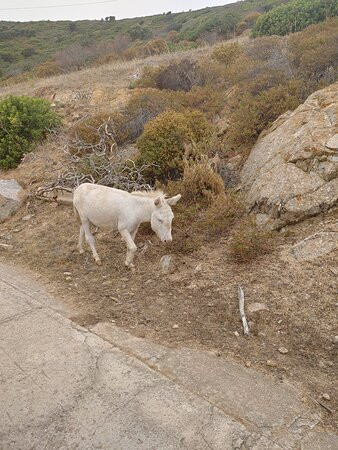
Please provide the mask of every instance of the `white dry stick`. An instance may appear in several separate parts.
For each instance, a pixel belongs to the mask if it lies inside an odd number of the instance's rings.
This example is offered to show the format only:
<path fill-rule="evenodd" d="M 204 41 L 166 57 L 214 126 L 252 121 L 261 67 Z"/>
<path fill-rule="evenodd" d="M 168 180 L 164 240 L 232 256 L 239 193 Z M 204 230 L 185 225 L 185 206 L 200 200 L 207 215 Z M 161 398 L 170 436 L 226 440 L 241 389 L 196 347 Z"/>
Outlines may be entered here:
<path fill-rule="evenodd" d="M 244 335 L 248 336 L 249 334 L 249 327 L 246 319 L 244 307 L 245 298 L 244 297 L 244 292 L 241 286 L 238 286 L 238 287 L 239 307 L 241 319 L 242 321 L 244 333 Z"/>
<path fill-rule="evenodd" d="M 165 274 L 166 273 L 168 272 L 171 261 L 171 256 L 169 255 L 165 255 L 161 258 L 160 262 L 162 266 L 162 270 Z"/>

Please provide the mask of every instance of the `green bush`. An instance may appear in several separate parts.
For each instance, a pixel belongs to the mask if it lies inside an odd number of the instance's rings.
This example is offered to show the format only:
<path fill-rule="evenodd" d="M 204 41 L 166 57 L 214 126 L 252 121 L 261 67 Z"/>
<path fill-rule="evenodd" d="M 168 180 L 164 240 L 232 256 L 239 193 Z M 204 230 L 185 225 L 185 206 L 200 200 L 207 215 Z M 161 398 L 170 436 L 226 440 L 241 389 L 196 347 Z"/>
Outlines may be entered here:
<path fill-rule="evenodd" d="M 43 139 L 49 129 L 56 127 L 60 122 L 59 117 L 51 110 L 49 102 L 43 99 L 20 96 L 10 96 L 0 102 L 0 167 L 4 169 L 15 168 L 20 162 L 24 155 L 32 150 L 35 143 Z"/>
<path fill-rule="evenodd" d="M 325 20 L 330 17 L 338 16 L 338 5 L 337 0 L 296 0 L 294 1 L 277 7 L 265 14 L 259 17 L 256 22 L 252 33 L 253 37 L 268 35 L 285 35 L 292 32 L 300 31 L 308 26 Z"/>
<path fill-rule="evenodd" d="M 185 144 L 188 142 L 200 142 L 211 138 L 212 132 L 212 127 L 207 121 L 202 113 L 197 111 L 187 111 L 183 113 L 170 110 L 161 114 L 146 125 L 143 133 L 136 143 L 140 152 L 137 161 L 137 165 L 150 164 L 154 164 L 148 170 L 146 174 L 150 181 L 160 180 L 175 179 L 179 178 L 184 169 L 184 162 Z"/>

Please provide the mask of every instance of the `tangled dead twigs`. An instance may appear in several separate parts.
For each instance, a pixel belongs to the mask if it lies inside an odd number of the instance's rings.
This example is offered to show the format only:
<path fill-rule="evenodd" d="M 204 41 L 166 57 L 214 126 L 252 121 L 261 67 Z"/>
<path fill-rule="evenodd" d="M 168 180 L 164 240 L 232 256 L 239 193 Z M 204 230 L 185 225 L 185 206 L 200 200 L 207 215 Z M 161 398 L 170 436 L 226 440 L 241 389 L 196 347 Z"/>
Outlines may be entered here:
<path fill-rule="evenodd" d="M 57 200 L 58 196 L 58 192 L 71 192 L 79 185 L 86 182 L 104 185 L 128 191 L 129 192 L 136 190 L 151 190 L 152 188 L 145 180 L 144 173 L 152 165 L 147 165 L 137 166 L 134 161 L 129 159 L 125 160 L 117 160 L 116 153 L 112 151 L 118 147 L 113 139 L 113 131 L 106 121 L 95 130 L 99 137 L 99 141 L 94 144 L 85 142 L 78 137 L 70 138 L 64 135 L 59 136 L 60 142 L 63 146 L 67 161 L 64 169 L 54 180 L 39 187 L 35 194 L 39 198 L 53 200 Z"/>
<path fill-rule="evenodd" d="M 95 143 L 91 142 L 87 142 L 79 137 L 78 133 L 75 134 L 75 136 L 69 137 L 66 142 L 66 148 L 69 153 L 72 148 L 72 153 L 78 156 L 85 154 L 86 155 L 95 153 L 98 156 L 108 155 L 112 155 L 117 148 L 117 143 L 115 139 L 116 134 L 116 130 L 114 129 L 114 125 L 109 118 L 99 126 L 97 128 L 86 123 L 85 127 L 92 135 L 97 136 Z"/>
<path fill-rule="evenodd" d="M 100 184 L 125 190 L 129 192 L 136 190 L 150 190 L 153 188 L 147 183 L 146 183 L 142 174 L 149 166 L 145 165 L 138 168 L 132 160 L 128 160 L 124 162 L 113 162 L 105 158 L 94 159 L 89 156 L 81 158 L 76 162 L 72 156 L 72 161 L 64 172 L 59 175 L 55 180 L 40 187 L 35 194 L 39 197 L 44 197 L 44 193 L 59 189 L 70 192 L 81 184 L 87 182 Z"/>

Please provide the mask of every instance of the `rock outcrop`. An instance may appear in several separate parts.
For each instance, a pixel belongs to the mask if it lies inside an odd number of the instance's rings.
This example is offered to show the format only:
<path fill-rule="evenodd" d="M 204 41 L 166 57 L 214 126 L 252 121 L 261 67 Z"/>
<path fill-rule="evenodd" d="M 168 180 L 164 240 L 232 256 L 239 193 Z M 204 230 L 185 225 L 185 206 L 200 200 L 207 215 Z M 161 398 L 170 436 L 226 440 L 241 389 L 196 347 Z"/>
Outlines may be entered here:
<path fill-rule="evenodd" d="M 20 193 L 21 195 L 22 190 L 21 186 L 13 179 L 11 180 L 0 180 L 0 223 L 4 222 L 4 221 L 18 210 L 21 204 Z"/>
<path fill-rule="evenodd" d="M 300 106 L 295 111 L 284 114 L 276 120 L 272 127 L 260 136 L 242 170 L 241 175 L 241 183 L 244 191 L 248 209 L 255 214 L 259 223 L 265 224 L 271 228 L 277 229 L 289 224 L 298 222 L 306 218 L 328 210 L 336 206 L 338 201 L 338 137 L 337 130 L 338 84 L 334 84 L 313 94 Z"/>
<path fill-rule="evenodd" d="M 337 249 L 338 247 L 338 231 L 332 231 L 330 232 L 320 232 L 310 236 L 293 246 L 290 251 L 296 260 L 301 261 L 310 261 L 319 257 L 327 254 Z"/>

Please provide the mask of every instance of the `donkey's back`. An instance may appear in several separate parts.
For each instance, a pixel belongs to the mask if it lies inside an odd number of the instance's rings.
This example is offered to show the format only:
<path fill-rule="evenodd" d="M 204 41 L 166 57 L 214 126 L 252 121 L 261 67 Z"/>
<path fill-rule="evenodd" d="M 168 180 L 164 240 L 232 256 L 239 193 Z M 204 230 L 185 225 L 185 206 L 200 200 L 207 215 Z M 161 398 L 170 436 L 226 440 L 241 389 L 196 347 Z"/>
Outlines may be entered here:
<path fill-rule="evenodd" d="M 96 185 L 88 183 L 84 183 L 75 189 L 73 197 L 73 204 L 81 219 L 81 221 L 86 220 L 99 227 L 103 227 L 116 228 L 118 217 L 122 214 L 127 214 L 130 207 L 129 193 L 121 190 L 100 185 Z"/>

